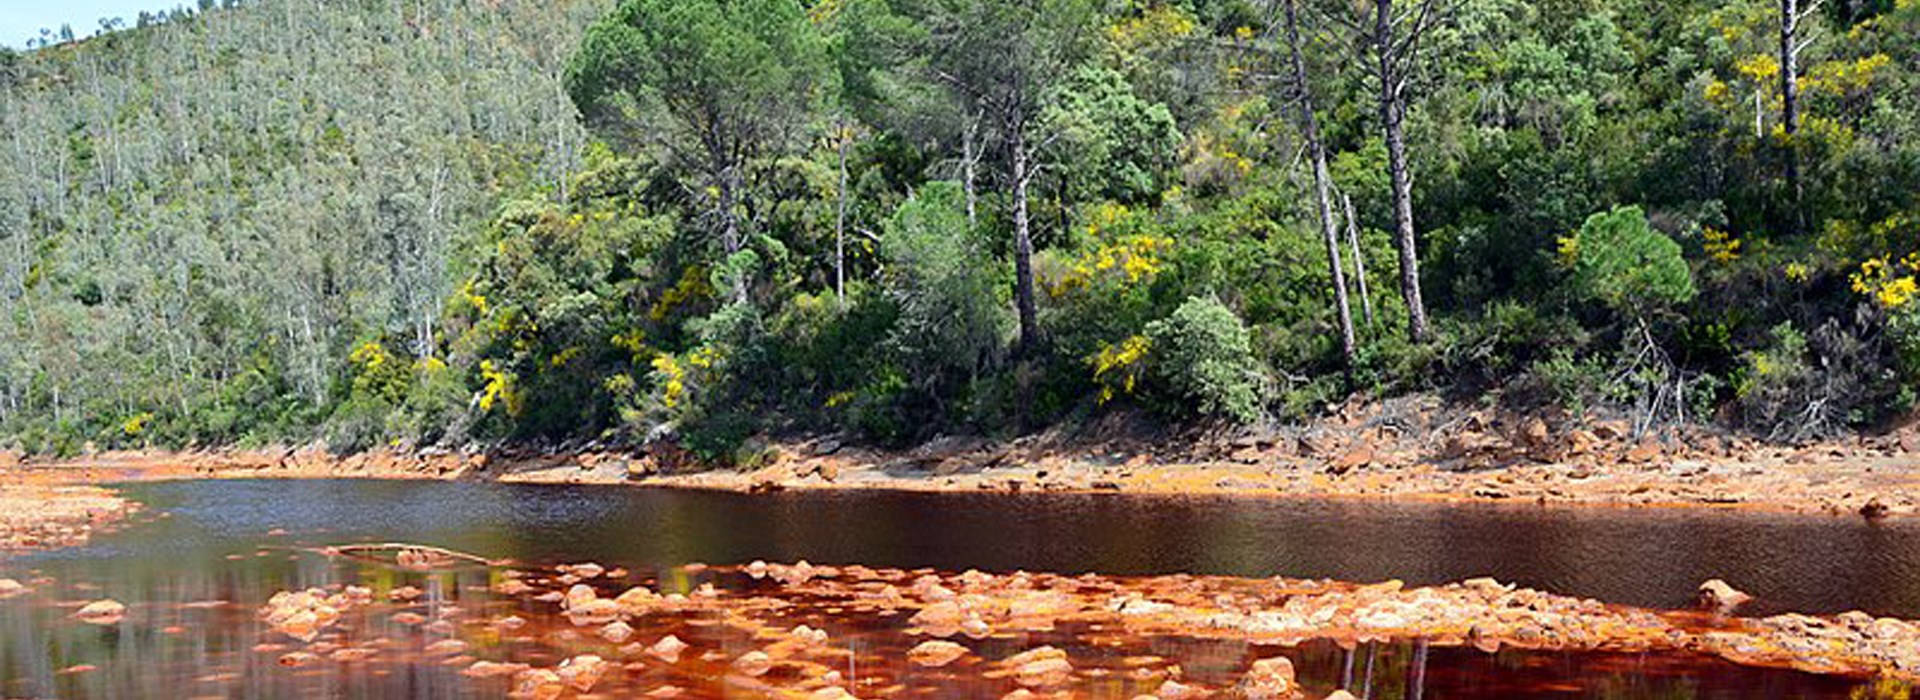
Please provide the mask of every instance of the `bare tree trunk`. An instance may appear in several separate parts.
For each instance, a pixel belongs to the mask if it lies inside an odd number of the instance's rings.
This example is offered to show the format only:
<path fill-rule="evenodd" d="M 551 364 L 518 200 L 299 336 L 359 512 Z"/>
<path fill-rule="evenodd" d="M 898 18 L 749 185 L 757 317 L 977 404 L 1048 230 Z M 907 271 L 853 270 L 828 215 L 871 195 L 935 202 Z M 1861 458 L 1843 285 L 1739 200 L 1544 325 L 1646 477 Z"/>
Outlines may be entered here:
<path fill-rule="evenodd" d="M 976 167 L 980 156 L 977 142 L 979 127 L 979 116 L 969 118 L 963 138 L 963 180 L 967 218 L 970 226 L 977 226 L 977 202 Z"/>
<path fill-rule="evenodd" d="M 1412 209 L 1412 180 L 1404 136 L 1405 98 L 1404 84 L 1399 64 L 1403 61 L 1402 51 L 1414 51 L 1413 46 L 1397 47 L 1393 24 L 1393 0 L 1376 0 L 1373 42 L 1379 64 L 1380 96 L 1380 114 L 1385 134 L 1392 191 L 1392 203 L 1396 222 L 1395 241 L 1399 256 L 1400 284 L 1408 309 L 1410 337 L 1417 343 L 1429 337 L 1429 324 L 1421 292 L 1418 267 L 1417 236 Z"/>
<path fill-rule="evenodd" d="M 1783 106 L 1782 125 L 1785 136 L 1785 176 L 1790 190 L 1792 214 L 1789 218 L 1795 234 L 1805 233 L 1806 223 L 1803 201 L 1804 191 L 1796 136 L 1799 129 L 1798 60 L 1800 52 L 1807 45 L 1799 40 L 1801 22 L 1817 9 L 1820 0 L 1815 0 L 1803 11 L 1798 0 L 1780 0 L 1781 25 L 1780 38 L 1780 69 Z"/>
<path fill-rule="evenodd" d="M 1353 258 L 1359 295 L 1361 299 L 1364 323 L 1370 329 L 1375 323 L 1374 311 L 1371 303 L 1365 261 L 1361 246 L 1356 211 L 1349 196 L 1343 193 L 1342 199 L 1351 254 Z"/>
<path fill-rule="evenodd" d="M 1294 0 L 1283 0 L 1292 71 L 1301 126 L 1311 156 L 1319 218 L 1327 251 L 1342 341 L 1342 357 L 1347 379 L 1351 384 L 1355 355 L 1355 336 L 1344 271 L 1340 258 L 1340 244 L 1332 207 L 1326 154 L 1318 133 L 1317 118 L 1312 101 L 1311 90 L 1300 48 L 1296 6 Z"/>
<path fill-rule="evenodd" d="M 845 254 L 844 245 L 848 198 L 848 167 L 847 162 L 850 137 L 844 118 L 840 121 L 838 153 L 839 178 L 836 227 L 835 234 L 835 287 L 837 300 L 843 308 L 845 304 Z"/>
<path fill-rule="evenodd" d="M 1033 249 L 1028 208 L 1029 158 L 1024 132 L 1024 120 L 1019 108 L 1015 108 L 1014 116 L 1010 119 L 1009 152 L 1012 170 L 1012 196 L 1015 242 L 1016 301 L 1019 324 L 1019 352 L 1023 357 L 1035 348 L 1038 336 L 1037 313 L 1032 265 Z"/>

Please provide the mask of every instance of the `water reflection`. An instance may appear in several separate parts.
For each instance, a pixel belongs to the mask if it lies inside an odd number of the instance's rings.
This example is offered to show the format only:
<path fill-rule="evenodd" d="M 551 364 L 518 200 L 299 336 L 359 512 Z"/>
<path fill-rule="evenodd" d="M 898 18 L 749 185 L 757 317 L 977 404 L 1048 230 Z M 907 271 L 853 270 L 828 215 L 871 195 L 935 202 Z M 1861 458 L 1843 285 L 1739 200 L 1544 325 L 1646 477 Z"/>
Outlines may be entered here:
<path fill-rule="evenodd" d="M 490 594 L 499 572 L 469 568 L 430 576 L 301 553 L 305 546 L 356 541 L 415 541 L 542 564 L 588 559 L 624 566 L 665 591 L 692 591 L 700 580 L 672 567 L 689 562 L 793 561 L 858 562 L 879 566 L 1078 572 L 1322 576 L 1351 580 L 1400 578 L 1417 585 L 1486 575 L 1567 593 L 1657 607 L 1681 605 L 1701 579 L 1726 576 L 1770 605 L 1823 612 L 1854 608 L 1913 617 L 1920 609 L 1920 541 L 1913 526 L 1741 514 L 1304 503 L 1236 499 L 880 494 L 790 494 L 771 497 L 611 489 L 432 483 L 263 481 L 139 485 L 131 489 L 152 518 L 91 545 L 0 562 L 0 573 L 33 585 L 31 596 L 0 602 L 0 697 L 499 697 L 505 681 L 476 682 L 424 651 L 433 639 L 380 608 L 337 644 L 373 644 L 384 661 L 281 667 L 276 642 L 256 613 L 273 591 L 353 584 L 385 593 L 409 584 L 426 592 L 416 610 L 431 622 L 451 608 L 465 617 L 519 614 L 537 627 L 553 622 L 550 608 Z M 1292 656 L 1315 698 L 1342 687 L 1365 699 L 1848 697 L 1859 681 L 1743 668 L 1713 659 L 1621 654 L 1494 654 L 1415 643 L 1271 649 L 1214 640 L 1134 639 L 1127 648 L 1089 648 L 1072 629 L 1054 635 L 984 642 L 980 654 L 1010 655 L 1039 642 L 1074 648 L 1075 658 L 1118 665 L 1128 653 L 1178 659 L 1188 678 L 1223 688 L 1256 656 Z M 845 673 L 886 677 L 931 696 L 999 698 L 1008 688 L 900 666 L 903 649 L 892 629 L 851 625 L 827 612 L 800 609 L 793 618 L 829 626 L 853 648 Z M 576 650 L 573 642 L 516 643 L 508 633 L 472 636 L 474 656 L 551 664 Z M 129 617 L 116 626 L 94 627 L 67 618 L 77 604 L 102 597 L 129 603 Z M 642 692 L 650 682 L 709 688 L 716 680 L 695 675 L 625 677 L 611 687 Z M 731 654 L 750 648 L 749 640 L 689 627 L 684 636 Z M 1120 697 L 1154 690 L 1117 680 L 1098 695 Z"/>

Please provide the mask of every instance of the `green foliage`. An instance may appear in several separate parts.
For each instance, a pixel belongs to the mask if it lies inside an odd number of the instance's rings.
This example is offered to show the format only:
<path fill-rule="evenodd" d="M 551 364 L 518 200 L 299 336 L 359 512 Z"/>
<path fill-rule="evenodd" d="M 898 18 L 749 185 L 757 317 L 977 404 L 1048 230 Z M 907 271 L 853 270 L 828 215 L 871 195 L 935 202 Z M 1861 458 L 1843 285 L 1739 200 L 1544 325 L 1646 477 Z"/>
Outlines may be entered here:
<path fill-rule="evenodd" d="M 1231 309 L 1211 298 L 1194 297 L 1180 305 L 1169 317 L 1149 324 L 1145 334 L 1151 345 L 1151 360 L 1154 371 L 1168 386 L 1184 410 L 1198 415 L 1229 418 L 1242 423 L 1255 423 L 1263 417 L 1264 374 L 1253 355 L 1248 330 Z"/>
<path fill-rule="evenodd" d="M 881 244 L 882 257 L 887 264 L 883 287 L 899 312 L 888 342 L 903 367 L 912 368 L 917 384 L 926 389 L 946 377 L 973 378 L 997 363 L 1013 328 L 1001 274 L 966 221 L 960 190 L 951 183 L 930 183 L 922 187 L 915 198 L 903 204 L 887 222 Z"/>
<path fill-rule="evenodd" d="M 1562 256 L 1570 271 L 1570 284 L 1584 297 L 1602 302 L 1617 312 L 1628 315 L 1642 315 L 1657 309 L 1682 304 L 1692 299 L 1695 292 L 1690 270 L 1677 243 L 1651 227 L 1643 211 L 1637 207 L 1624 207 L 1591 216 L 1574 236 L 1562 241 Z"/>
<path fill-rule="evenodd" d="M 893 445 L 953 432 L 1007 434 L 1138 406 L 1241 421 L 1314 415 L 1349 396 L 1415 392 L 1730 424 L 1783 440 L 1859 427 L 1912 405 L 1920 368 L 1920 4 L 1876 2 L 1823 13 L 1804 68 L 1801 130 L 1790 138 L 1781 124 L 1775 9 L 1771 4 L 1466 2 L 1430 35 L 1406 124 L 1433 342 L 1405 341 L 1377 89 L 1344 46 L 1316 44 L 1306 55 L 1337 192 L 1354 203 L 1353 241 L 1339 241 L 1360 342 L 1352 368 L 1343 366 L 1326 255 L 1299 133 L 1273 83 L 1279 49 L 1260 3 L 961 0 L 493 0 L 424 7 L 387 0 L 316 6 L 261 0 L 195 12 L 95 40 L 0 54 L 0 222 L 0 442 L 62 453 L 93 447 L 327 440 L 337 448 L 505 440 L 670 440 L 716 462 L 757 463 L 767 432 L 834 431 Z M 1041 335 L 1013 362 L 1013 167 L 1023 155 Z M 1782 181 L 1790 156 L 1806 176 L 1798 197 Z M 1309 12 L 1309 37 L 1335 29 Z"/>

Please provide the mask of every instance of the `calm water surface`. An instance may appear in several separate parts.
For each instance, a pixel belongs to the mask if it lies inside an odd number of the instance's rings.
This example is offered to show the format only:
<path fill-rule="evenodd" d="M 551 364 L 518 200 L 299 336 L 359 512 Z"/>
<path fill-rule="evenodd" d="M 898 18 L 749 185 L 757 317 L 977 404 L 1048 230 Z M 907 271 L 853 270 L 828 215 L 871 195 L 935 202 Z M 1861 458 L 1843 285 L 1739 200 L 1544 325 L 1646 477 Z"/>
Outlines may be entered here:
<path fill-rule="evenodd" d="M 251 647 L 269 638 L 254 612 L 276 590 L 345 583 L 392 587 L 404 573 L 301 553 L 302 546 L 371 541 L 413 541 L 540 565 L 589 560 L 649 573 L 685 564 L 807 560 L 883 567 L 1151 574 L 1186 573 L 1440 583 L 1484 575 L 1552 591 L 1647 607 L 1683 607 L 1701 580 L 1721 577 L 1758 596 L 1756 611 L 1866 612 L 1920 618 L 1920 528 L 1912 524 L 1722 512 L 1582 509 L 1112 496 L 862 493 L 745 495 L 611 488 L 374 481 L 217 481 L 132 485 L 126 492 L 149 507 L 141 522 L 84 547 L 0 560 L 0 576 L 45 579 L 34 596 L 0 602 L 0 697 L 499 697 L 504 686 L 475 683 L 433 663 L 381 667 L 377 672 L 281 668 Z M 1638 655 L 1482 653 L 1435 648 L 1420 682 L 1423 698 L 1739 698 L 1850 697 L 1859 681 L 1742 668 L 1711 660 Z M 515 603 L 483 597 L 490 573 L 480 569 L 403 582 L 429 589 L 437 602 L 484 610 L 511 610 Z M 1374 697 L 1409 697 L 1411 646 L 1402 643 L 1375 650 L 1379 682 Z M 127 622 L 107 629 L 74 623 L 54 603 L 115 597 L 133 607 Z M 1311 645 L 1292 651 L 1310 687 L 1331 688 L 1344 670 L 1344 651 Z M 913 695 L 999 697 L 1007 688 L 969 687 L 923 677 Z M 1246 659 L 1246 645 L 1192 642 L 1181 657 Z M 869 649 L 882 669 L 903 649 Z M 1192 660 L 1187 671 L 1205 677 L 1206 663 Z M 913 673 L 892 669 L 912 689 Z M 1116 698 L 1142 690 L 1115 687 Z"/>

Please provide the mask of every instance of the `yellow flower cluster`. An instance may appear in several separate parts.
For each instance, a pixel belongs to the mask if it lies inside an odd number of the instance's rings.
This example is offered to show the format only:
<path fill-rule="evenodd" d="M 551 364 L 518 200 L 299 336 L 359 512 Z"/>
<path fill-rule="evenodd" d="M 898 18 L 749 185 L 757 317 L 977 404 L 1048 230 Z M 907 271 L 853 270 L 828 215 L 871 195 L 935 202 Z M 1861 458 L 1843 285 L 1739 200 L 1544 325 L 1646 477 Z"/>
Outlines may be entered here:
<path fill-rule="evenodd" d="M 661 404 L 668 409 L 676 408 L 683 403 L 689 391 L 690 375 L 697 371 L 711 370 L 720 358 L 720 352 L 710 347 L 701 347 L 686 355 L 684 360 L 669 354 L 658 355 L 650 362 L 659 380 Z"/>
<path fill-rule="evenodd" d="M 661 381 L 661 401 L 665 407 L 671 409 L 677 407 L 686 393 L 686 370 L 671 354 L 662 354 L 653 358 L 652 366 Z"/>
<path fill-rule="evenodd" d="M 518 416 L 523 408 L 522 399 L 515 389 L 515 379 L 513 375 L 501 369 L 490 360 L 483 360 L 480 364 L 480 371 L 485 384 L 478 403 L 483 412 L 490 412 L 496 404 L 503 406 L 509 415 Z"/>
<path fill-rule="evenodd" d="M 1119 394 L 1131 394 L 1135 388 L 1151 345 L 1150 339 L 1141 335 L 1134 335 L 1117 344 L 1105 344 L 1091 360 L 1094 367 L 1094 380 L 1100 387 L 1099 403 L 1104 404 Z"/>
<path fill-rule="evenodd" d="M 1709 226 L 1703 228 L 1704 248 L 1706 253 L 1712 260 L 1722 263 L 1730 263 L 1738 260 L 1741 254 L 1742 241 L 1737 238 L 1732 234 Z"/>
<path fill-rule="evenodd" d="M 1098 243 L 1077 257 L 1063 275 L 1048 285 L 1048 292 L 1055 298 L 1110 283 L 1123 290 L 1151 279 L 1164 269 L 1163 254 L 1173 246 L 1171 238 L 1138 232 L 1136 215 L 1124 205 L 1108 203 L 1099 206 L 1089 215 L 1088 233 Z"/>
<path fill-rule="evenodd" d="M 1909 306 L 1920 293 L 1920 281 L 1916 281 L 1915 273 L 1920 273 L 1920 253 L 1906 255 L 1898 264 L 1890 262 L 1888 256 L 1870 259 L 1862 263 L 1859 271 L 1849 277 L 1854 291 L 1872 298 L 1886 310 L 1896 310 Z"/>
<path fill-rule="evenodd" d="M 126 419 L 122 426 L 123 433 L 129 437 L 135 437 L 143 433 L 146 427 L 155 417 L 153 413 L 149 412 L 142 412 Z"/>
<path fill-rule="evenodd" d="M 1108 39 L 1115 48 L 1130 53 L 1145 48 L 1163 45 L 1190 35 L 1198 28 L 1198 22 L 1193 16 L 1171 2 L 1146 8 L 1136 16 L 1124 19 L 1109 27 L 1107 31 Z"/>

